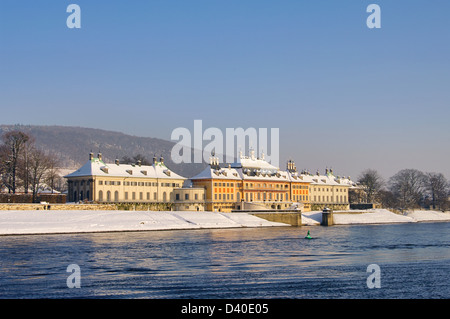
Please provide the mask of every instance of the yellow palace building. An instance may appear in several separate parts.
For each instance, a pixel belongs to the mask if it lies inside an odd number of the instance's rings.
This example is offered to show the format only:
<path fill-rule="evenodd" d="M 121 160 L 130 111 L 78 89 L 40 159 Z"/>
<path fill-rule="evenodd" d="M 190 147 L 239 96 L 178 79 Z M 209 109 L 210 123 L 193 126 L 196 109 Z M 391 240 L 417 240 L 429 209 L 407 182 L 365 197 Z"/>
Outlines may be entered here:
<path fill-rule="evenodd" d="M 170 170 L 164 163 L 164 159 L 161 157 L 159 162 L 154 156 L 152 165 L 142 165 L 139 161 L 135 164 L 121 164 L 118 159 L 113 163 L 105 163 L 100 152 L 96 158 L 91 152 L 88 160 L 82 167 L 70 174 L 65 176 L 68 181 L 68 201 L 71 202 L 83 201 L 125 203 L 172 203 L 174 200 L 174 190 L 182 187 L 186 178 L 179 175 Z"/>
<path fill-rule="evenodd" d="M 347 177 L 334 176 L 332 170 L 327 169 L 325 175 L 313 175 L 306 172 L 299 173 L 293 161 L 288 160 L 286 170 L 281 170 L 266 161 L 263 153 L 258 158 L 251 149 L 248 156 L 239 155 L 235 163 L 220 165 L 218 158 L 213 155 L 210 159 L 210 164 L 199 174 L 189 179 L 175 173 L 166 166 L 162 157 L 158 161 L 153 157 L 153 165 L 143 165 L 139 162 L 132 164 L 122 164 L 117 160 L 113 163 L 105 163 L 100 153 L 96 158 L 91 152 L 87 163 L 77 170 L 65 177 L 68 182 L 68 202 L 82 201 L 108 203 L 138 203 L 162 204 L 166 209 L 196 211 L 212 211 L 223 212 L 257 210 L 298 210 L 302 211 L 321 210 L 326 207 L 333 209 L 349 209 L 349 190 L 358 186 Z"/>
<path fill-rule="evenodd" d="M 203 171 L 190 179 L 194 188 L 205 188 L 205 202 L 206 210 L 211 211 L 229 212 L 233 210 L 268 210 L 300 209 L 307 212 L 310 208 L 309 182 L 303 180 L 296 170 L 295 165 L 292 161 L 288 162 L 288 170 L 283 171 L 267 162 L 262 153 L 260 157 L 256 157 L 254 151 L 250 150 L 249 156 L 240 155 L 236 162 L 224 167 L 220 167 L 218 157 L 211 156 L 210 165 Z"/>

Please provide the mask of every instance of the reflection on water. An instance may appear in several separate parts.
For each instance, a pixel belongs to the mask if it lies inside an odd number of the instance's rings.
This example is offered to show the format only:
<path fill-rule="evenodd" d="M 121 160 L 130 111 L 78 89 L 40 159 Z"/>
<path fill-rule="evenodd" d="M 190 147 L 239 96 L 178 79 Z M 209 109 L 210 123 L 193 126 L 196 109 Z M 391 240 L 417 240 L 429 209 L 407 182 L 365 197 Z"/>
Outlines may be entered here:
<path fill-rule="evenodd" d="M 119 298 L 450 298 L 450 283 L 447 278 L 450 268 L 450 246 L 449 223 L 431 223 L 425 224 L 376 225 L 320 227 L 286 227 L 278 228 L 205 230 L 30 236 L 14 236 L 0 237 L 0 257 L 1 263 L 0 298 L 106 298 L 110 297 Z M 382 272 L 382 289 L 368 289 L 366 284 L 368 264 L 379 264 Z M 81 289 L 69 289 L 66 284 L 68 264 L 78 264 L 81 269 Z M 307 229 L 311 231 L 312 240 L 304 239 Z"/>

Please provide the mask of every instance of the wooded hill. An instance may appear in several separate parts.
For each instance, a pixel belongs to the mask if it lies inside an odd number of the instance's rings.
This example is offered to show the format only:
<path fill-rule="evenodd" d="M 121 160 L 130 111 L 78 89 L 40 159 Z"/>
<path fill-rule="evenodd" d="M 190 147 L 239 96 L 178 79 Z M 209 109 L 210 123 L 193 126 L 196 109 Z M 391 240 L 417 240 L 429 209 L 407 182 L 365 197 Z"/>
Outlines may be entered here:
<path fill-rule="evenodd" d="M 10 125 L 0 125 L 0 135 L 7 131 L 16 130 L 20 130 L 32 136 L 35 140 L 36 147 L 55 156 L 59 159 L 60 167 L 65 168 L 77 169 L 87 161 L 91 150 L 96 157 L 100 151 L 105 162 L 110 163 L 114 163 L 115 159 L 130 158 L 141 155 L 151 163 L 154 155 L 159 160 L 162 155 L 166 164 L 173 171 L 187 178 L 194 176 L 206 167 L 205 163 L 200 164 L 188 163 L 174 164 L 171 159 L 171 152 L 174 142 L 156 138 L 142 137 L 133 136 L 118 132 L 90 128 L 61 126 Z"/>

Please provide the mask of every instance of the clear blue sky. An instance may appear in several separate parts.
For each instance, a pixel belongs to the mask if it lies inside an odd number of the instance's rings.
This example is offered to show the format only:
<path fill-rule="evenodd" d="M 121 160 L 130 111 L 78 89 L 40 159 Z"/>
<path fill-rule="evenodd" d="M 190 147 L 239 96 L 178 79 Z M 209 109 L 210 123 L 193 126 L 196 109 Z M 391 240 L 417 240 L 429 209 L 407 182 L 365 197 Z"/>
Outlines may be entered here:
<path fill-rule="evenodd" d="M 170 140 L 171 131 L 177 127 L 192 128 L 194 119 L 202 119 L 204 127 L 280 128 L 280 161 L 283 169 L 286 158 L 293 158 L 299 167 L 314 171 L 331 165 L 338 174 L 357 176 L 364 168 L 375 168 L 388 177 L 403 168 L 442 172 L 450 179 L 450 0 L 392 1 L 208 0 L 89 1 L 85 0 L 1 0 L 0 5 L 0 92 L 1 124 L 73 125 L 106 129 L 141 136 L 157 137 Z M 371 2 L 381 6 L 381 29 L 368 29 L 366 8 Z M 68 29 L 66 8 L 72 2 L 81 6 L 81 29 Z"/>

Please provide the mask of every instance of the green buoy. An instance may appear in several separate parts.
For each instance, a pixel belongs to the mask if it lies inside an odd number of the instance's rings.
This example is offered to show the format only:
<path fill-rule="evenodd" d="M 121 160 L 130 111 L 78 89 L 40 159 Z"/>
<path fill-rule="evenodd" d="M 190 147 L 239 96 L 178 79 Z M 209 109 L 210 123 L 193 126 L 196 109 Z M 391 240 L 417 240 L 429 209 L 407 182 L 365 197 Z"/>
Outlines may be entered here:
<path fill-rule="evenodd" d="M 312 239 L 312 237 L 310 235 L 310 231 L 308 230 L 307 236 L 304 238 L 308 239 Z"/>

